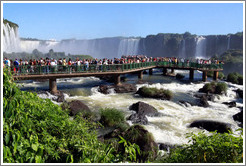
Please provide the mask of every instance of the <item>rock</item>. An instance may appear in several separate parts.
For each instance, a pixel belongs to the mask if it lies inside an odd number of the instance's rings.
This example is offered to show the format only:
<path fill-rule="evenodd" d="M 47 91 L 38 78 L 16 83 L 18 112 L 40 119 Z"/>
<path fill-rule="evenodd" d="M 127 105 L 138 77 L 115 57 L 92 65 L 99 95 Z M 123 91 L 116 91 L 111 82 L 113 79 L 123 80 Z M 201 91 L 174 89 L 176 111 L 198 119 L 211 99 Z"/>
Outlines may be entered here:
<path fill-rule="evenodd" d="M 204 107 L 208 107 L 209 105 L 208 100 L 206 96 L 207 95 L 203 95 L 200 99 L 200 106 Z"/>
<path fill-rule="evenodd" d="M 100 84 L 99 89 L 98 91 L 104 94 L 109 94 L 109 91 L 107 91 L 111 88 L 110 87 L 109 85 L 101 85 Z"/>
<path fill-rule="evenodd" d="M 170 149 L 173 149 L 179 146 L 175 145 L 172 145 L 168 143 L 159 143 L 159 150 L 161 150 L 168 151 L 169 153 Z"/>
<path fill-rule="evenodd" d="M 236 107 L 236 102 L 234 101 L 230 102 L 225 102 L 221 103 L 229 106 L 229 108 Z"/>
<path fill-rule="evenodd" d="M 239 126 L 242 127 L 243 127 L 243 107 L 240 107 L 241 111 L 234 115 L 233 114 L 233 119 L 236 121 L 240 122 Z"/>
<path fill-rule="evenodd" d="M 74 116 L 75 115 L 80 112 L 91 112 L 91 109 L 90 111 L 89 107 L 79 100 L 74 100 L 70 102 L 69 101 L 68 106 L 70 110 L 70 115 Z"/>
<path fill-rule="evenodd" d="M 176 79 L 183 79 L 185 76 L 179 73 L 176 74 Z"/>
<path fill-rule="evenodd" d="M 191 102 L 180 100 L 182 101 L 177 102 L 181 105 L 184 105 L 186 107 L 193 106 L 193 103 L 189 103 Z"/>
<path fill-rule="evenodd" d="M 109 90 L 111 89 L 115 89 L 113 90 L 117 93 L 125 93 L 136 92 L 137 90 L 135 85 L 133 84 L 122 84 L 120 85 L 100 85 L 99 88 L 99 92 L 103 93 L 104 94 L 109 94 Z"/>
<path fill-rule="evenodd" d="M 58 96 L 56 101 L 59 102 L 64 102 L 65 101 L 65 97 L 63 93 L 62 94 Z"/>
<path fill-rule="evenodd" d="M 137 92 L 135 93 L 138 94 L 143 97 L 151 98 L 155 98 L 165 100 L 171 100 L 172 96 L 173 98 L 173 93 L 171 91 L 163 89 L 152 88 L 144 87 L 146 86 L 139 88 Z"/>
<path fill-rule="evenodd" d="M 207 100 L 210 101 L 214 102 L 215 100 L 215 95 L 211 94 L 206 94 Z"/>
<path fill-rule="evenodd" d="M 231 125 L 227 123 L 220 122 L 209 120 L 197 120 L 193 122 L 188 126 L 191 127 L 196 127 L 202 129 L 204 129 L 208 131 L 213 131 L 217 130 L 218 133 L 226 133 L 224 132 L 229 133 L 227 132 L 231 130 Z"/>
<path fill-rule="evenodd" d="M 130 106 L 129 109 L 132 110 L 136 111 L 137 114 L 141 116 L 147 115 L 148 116 L 158 116 L 159 114 L 157 110 L 157 109 L 150 105 L 146 103 L 140 101 L 140 102 L 135 103 Z"/>
<path fill-rule="evenodd" d="M 235 92 L 237 93 L 238 97 L 243 99 L 243 90 L 239 89 L 238 88 Z"/>
<path fill-rule="evenodd" d="M 139 125 L 136 125 L 132 126 L 124 132 L 123 138 L 133 144 L 134 143 L 138 145 L 142 153 L 140 154 L 141 155 L 137 154 L 137 162 L 144 162 L 148 160 L 149 159 L 154 158 L 157 156 L 158 148 L 158 144 L 156 143 L 155 142 L 151 133 L 150 133 L 143 127 Z M 124 151 L 125 148 L 121 144 L 121 149 Z"/>
<path fill-rule="evenodd" d="M 147 74 L 149 73 L 145 70 L 144 69 L 143 74 Z"/>
<path fill-rule="evenodd" d="M 135 85 L 133 84 L 122 84 L 120 85 L 114 85 L 114 89 L 116 93 L 125 93 L 136 92 L 137 90 Z"/>
<path fill-rule="evenodd" d="M 127 120 L 131 120 L 133 124 L 134 122 L 134 124 L 137 123 L 143 125 L 147 125 L 148 124 L 148 120 L 145 115 L 140 115 L 136 113 L 135 113 L 131 115 L 127 118 Z"/>

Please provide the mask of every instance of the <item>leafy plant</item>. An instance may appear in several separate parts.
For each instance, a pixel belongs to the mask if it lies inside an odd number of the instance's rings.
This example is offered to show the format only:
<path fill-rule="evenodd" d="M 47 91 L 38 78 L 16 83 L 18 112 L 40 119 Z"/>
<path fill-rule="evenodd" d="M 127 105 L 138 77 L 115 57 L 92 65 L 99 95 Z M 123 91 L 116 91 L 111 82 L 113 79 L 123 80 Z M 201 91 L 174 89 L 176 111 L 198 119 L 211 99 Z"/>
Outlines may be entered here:
<path fill-rule="evenodd" d="M 160 162 L 177 163 L 242 163 L 243 161 L 243 144 L 242 131 L 240 136 L 239 137 L 235 136 L 234 137 L 232 133 L 212 133 L 212 135 L 208 136 L 203 132 L 202 133 L 198 133 L 197 135 L 191 133 L 191 134 L 187 136 L 192 139 L 191 140 L 192 144 L 188 145 L 184 145 L 182 146 L 184 147 L 172 149 L 170 154 L 164 157 Z"/>
<path fill-rule="evenodd" d="M 100 110 L 101 118 L 99 122 L 106 127 L 111 127 L 116 125 L 125 121 L 125 118 L 123 112 L 118 110 L 114 108 L 105 108 Z"/>

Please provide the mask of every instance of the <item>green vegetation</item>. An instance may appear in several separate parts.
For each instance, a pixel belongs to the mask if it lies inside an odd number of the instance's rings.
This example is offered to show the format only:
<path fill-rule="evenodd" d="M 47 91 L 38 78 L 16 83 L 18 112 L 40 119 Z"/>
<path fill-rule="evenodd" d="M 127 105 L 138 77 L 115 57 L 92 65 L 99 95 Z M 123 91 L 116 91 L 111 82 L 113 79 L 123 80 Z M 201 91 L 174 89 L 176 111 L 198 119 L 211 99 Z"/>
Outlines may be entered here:
<path fill-rule="evenodd" d="M 5 24 L 9 24 L 10 27 L 16 28 L 17 27 L 18 28 L 19 27 L 18 24 L 12 22 L 6 19 L 3 19 L 3 23 Z"/>
<path fill-rule="evenodd" d="M 231 133 L 212 133 L 212 135 L 208 136 L 203 133 L 199 133 L 198 135 L 192 134 L 188 135 L 191 139 L 192 144 L 188 145 L 186 145 L 182 146 L 184 147 L 172 149 L 170 155 L 169 155 L 159 160 L 158 162 L 179 163 L 242 163 L 243 161 L 243 140 L 242 136 L 243 132 L 240 133 L 242 134 L 238 137 L 233 136 Z"/>
<path fill-rule="evenodd" d="M 218 78 L 220 79 L 224 79 L 225 77 L 226 76 L 222 73 L 224 72 L 218 72 Z M 213 77 L 214 72 L 212 71 L 208 71 L 207 74 L 208 77 Z"/>
<path fill-rule="evenodd" d="M 101 118 L 99 122 L 106 127 L 111 127 L 116 125 L 120 123 L 123 123 L 125 120 L 123 112 L 113 108 L 105 108 L 100 110 Z"/>
<path fill-rule="evenodd" d="M 24 52 L 18 53 L 12 52 L 14 53 L 8 53 L 4 52 L 3 54 L 3 58 L 8 58 L 13 60 L 17 58 L 18 59 L 27 60 L 31 59 L 35 59 L 46 58 L 46 57 L 51 58 L 57 59 L 57 60 L 61 58 L 66 58 L 68 60 L 70 57 L 73 61 L 77 59 L 75 58 L 86 59 L 95 59 L 92 56 L 88 55 L 74 55 L 68 54 L 66 57 L 65 52 L 56 52 L 52 49 L 50 49 L 48 53 L 43 53 L 36 49 L 35 49 L 31 52 L 33 53 L 28 53 Z"/>
<path fill-rule="evenodd" d="M 172 91 L 164 89 L 150 88 L 145 86 L 140 88 L 139 89 L 137 93 L 144 97 L 157 98 L 165 99 L 170 100 L 173 96 L 173 95 Z"/>
<path fill-rule="evenodd" d="M 229 73 L 227 77 L 227 81 L 235 84 L 243 85 L 243 75 L 238 74 L 240 73 L 234 72 L 233 73 Z"/>
<path fill-rule="evenodd" d="M 228 92 L 227 91 L 228 87 L 226 83 L 221 82 L 215 83 L 217 82 L 213 82 L 209 83 L 206 83 L 199 91 L 206 93 L 220 94 Z"/>

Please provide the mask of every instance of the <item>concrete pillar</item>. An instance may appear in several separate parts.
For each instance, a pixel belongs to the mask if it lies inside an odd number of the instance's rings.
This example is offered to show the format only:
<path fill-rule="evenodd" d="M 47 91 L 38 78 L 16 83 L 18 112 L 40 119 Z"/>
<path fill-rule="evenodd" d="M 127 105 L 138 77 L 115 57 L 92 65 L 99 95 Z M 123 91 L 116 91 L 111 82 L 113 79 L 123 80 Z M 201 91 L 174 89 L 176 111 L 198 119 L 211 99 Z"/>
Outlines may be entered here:
<path fill-rule="evenodd" d="M 218 71 L 214 71 L 213 78 L 213 80 L 217 81 L 218 79 L 218 74 L 219 72 Z"/>
<path fill-rule="evenodd" d="M 174 73 L 174 69 L 172 67 L 171 72 L 172 73 Z"/>
<path fill-rule="evenodd" d="M 167 75 L 167 68 L 164 67 L 163 70 L 163 75 Z"/>
<path fill-rule="evenodd" d="M 143 71 L 144 70 L 138 72 L 138 77 L 141 81 L 143 78 Z"/>
<path fill-rule="evenodd" d="M 153 68 L 149 69 L 149 75 L 152 75 L 153 73 L 153 69 L 151 69 Z"/>
<path fill-rule="evenodd" d="M 205 83 L 207 80 L 207 71 L 203 71 L 202 81 L 203 80 Z"/>
<path fill-rule="evenodd" d="M 190 69 L 189 78 L 190 80 L 194 80 L 194 69 Z"/>
<path fill-rule="evenodd" d="M 115 75 L 114 78 L 115 85 L 120 85 L 121 84 L 120 79 L 120 75 Z"/>
<path fill-rule="evenodd" d="M 51 92 L 52 93 L 56 93 L 57 91 L 57 89 L 56 78 L 51 78 L 53 79 L 49 79 L 49 88 Z"/>

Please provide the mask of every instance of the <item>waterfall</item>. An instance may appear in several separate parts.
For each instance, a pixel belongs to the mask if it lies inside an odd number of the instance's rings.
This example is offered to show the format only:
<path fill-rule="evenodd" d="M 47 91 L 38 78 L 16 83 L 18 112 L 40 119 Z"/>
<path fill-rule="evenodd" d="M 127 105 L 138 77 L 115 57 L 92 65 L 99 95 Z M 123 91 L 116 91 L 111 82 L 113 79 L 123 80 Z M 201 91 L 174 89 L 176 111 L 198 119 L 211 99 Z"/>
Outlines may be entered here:
<path fill-rule="evenodd" d="M 185 58 L 186 56 L 186 49 L 185 40 L 184 38 L 181 42 L 181 48 L 180 46 L 181 49 L 180 50 L 179 57 Z"/>
<path fill-rule="evenodd" d="M 227 50 L 231 49 L 230 48 L 230 44 L 231 36 L 230 35 L 226 38 L 228 39 L 227 44 Z"/>
<path fill-rule="evenodd" d="M 139 43 L 140 39 L 130 38 L 126 38 L 128 39 L 122 39 L 120 42 L 118 50 L 118 57 L 121 57 L 123 55 L 137 55 L 138 53 Z"/>
<path fill-rule="evenodd" d="M 4 36 L 3 43 L 3 51 L 9 53 L 13 52 L 17 52 L 20 51 L 20 41 L 18 33 L 18 27 L 12 27 L 7 23 L 5 24 L 3 24 L 3 32 Z"/>
<path fill-rule="evenodd" d="M 196 37 L 196 46 L 195 57 L 198 58 L 202 58 L 206 57 L 206 38 L 202 37 L 204 36 L 198 36 L 200 37 Z"/>

